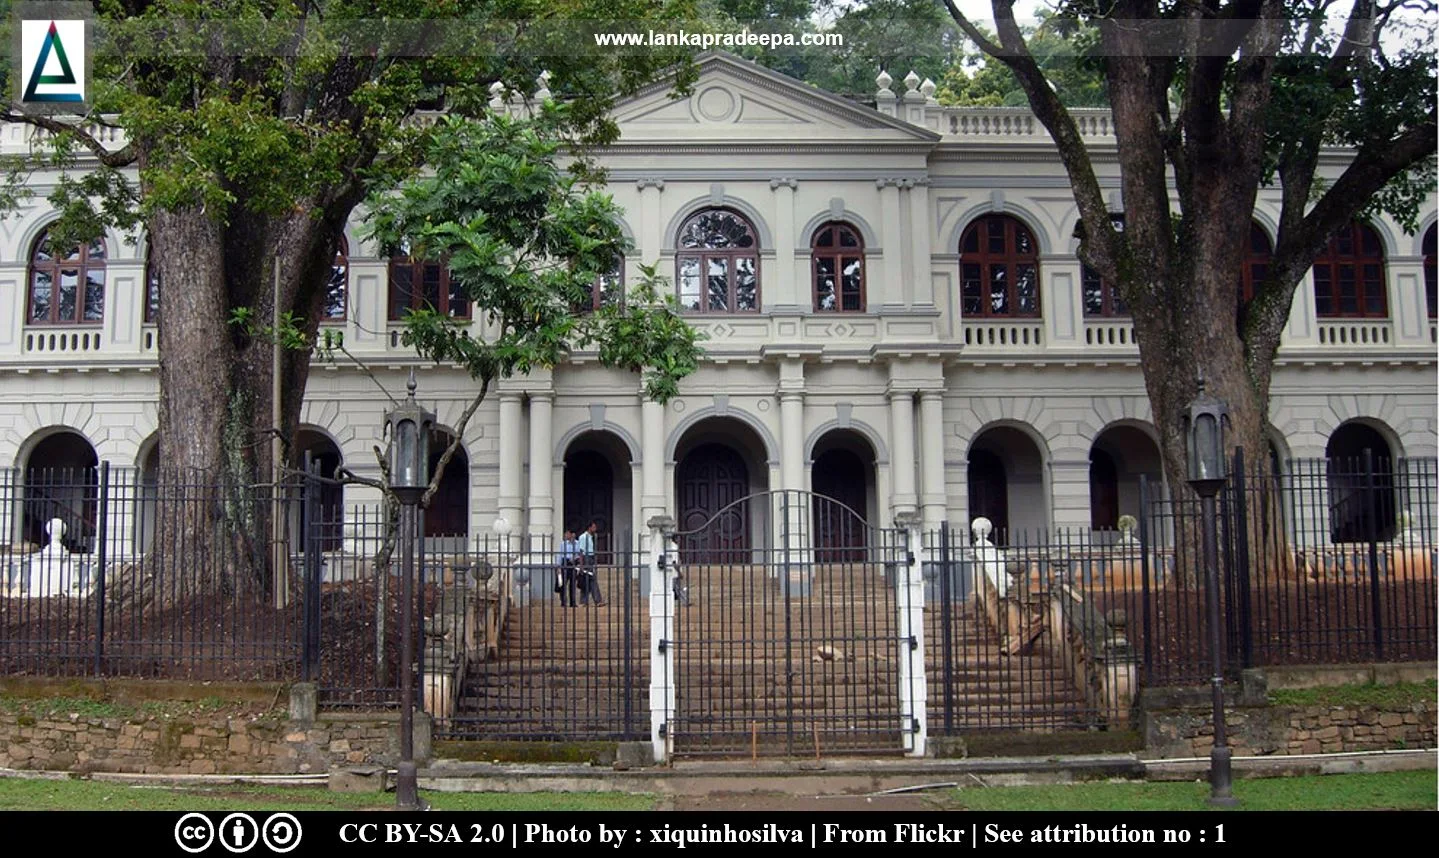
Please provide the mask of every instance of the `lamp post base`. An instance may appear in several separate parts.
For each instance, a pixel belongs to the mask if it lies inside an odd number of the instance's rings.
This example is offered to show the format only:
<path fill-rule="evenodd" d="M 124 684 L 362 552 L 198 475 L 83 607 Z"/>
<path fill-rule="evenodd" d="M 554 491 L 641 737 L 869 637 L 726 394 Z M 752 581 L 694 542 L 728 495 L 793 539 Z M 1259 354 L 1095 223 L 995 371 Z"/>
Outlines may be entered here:
<path fill-rule="evenodd" d="M 402 811 L 415 811 L 428 810 L 429 805 L 419 797 L 417 783 L 417 765 L 412 761 L 403 761 L 398 764 L 397 768 L 396 791 L 396 809 Z"/>
<path fill-rule="evenodd" d="M 1211 796 L 1208 803 L 1212 806 L 1221 807 L 1237 807 L 1240 801 L 1232 795 L 1232 770 L 1231 765 L 1232 751 L 1228 746 L 1214 747 L 1211 752 L 1211 767 L 1210 772 Z"/>

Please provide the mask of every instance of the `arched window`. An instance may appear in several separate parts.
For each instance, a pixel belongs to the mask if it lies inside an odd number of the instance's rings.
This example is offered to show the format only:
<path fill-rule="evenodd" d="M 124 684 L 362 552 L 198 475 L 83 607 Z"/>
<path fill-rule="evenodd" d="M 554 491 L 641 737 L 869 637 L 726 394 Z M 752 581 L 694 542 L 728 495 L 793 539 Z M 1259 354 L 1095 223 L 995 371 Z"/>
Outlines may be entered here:
<path fill-rule="evenodd" d="M 1129 315 L 1129 310 L 1119 294 L 1116 285 L 1106 281 L 1099 272 L 1084 264 L 1081 271 L 1081 287 L 1085 315 L 1099 317 L 1125 317 Z M 1112 212 L 1109 219 L 1116 230 L 1122 231 L 1124 227 L 1124 214 L 1120 212 Z M 1084 234 L 1083 220 L 1076 223 L 1074 233 L 1076 238 L 1083 238 Z"/>
<path fill-rule="evenodd" d="M 389 320 L 400 321 L 413 309 L 427 308 L 458 318 L 470 318 L 469 300 L 459 282 L 452 280 L 449 268 L 440 262 L 420 260 L 412 257 L 410 245 L 405 241 L 396 251 L 389 262 Z"/>
<path fill-rule="evenodd" d="M 1423 265 L 1428 313 L 1430 318 L 1436 318 L 1436 306 L 1439 306 L 1439 289 L 1436 289 L 1436 283 L 1439 283 L 1439 277 L 1436 277 L 1436 229 L 1436 225 L 1431 225 L 1424 235 L 1422 249 L 1424 256 Z"/>
<path fill-rule="evenodd" d="M 70 325 L 97 324 L 103 322 L 106 278 L 106 253 L 103 241 L 98 239 L 85 246 L 62 250 L 53 246 L 46 231 L 35 242 L 30 262 L 27 323 L 32 324 Z"/>
<path fill-rule="evenodd" d="M 862 239 L 856 230 L 846 223 L 831 222 L 823 225 L 815 232 L 812 242 L 812 269 L 814 310 L 818 312 L 864 312 L 866 303 Z"/>
<path fill-rule="evenodd" d="M 1237 329 L 1242 331 L 1244 314 L 1249 303 L 1253 300 L 1256 290 L 1263 282 L 1267 274 L 1267 269 L 1272 256 L 1272 245 L 1266 232 L 1257 223 L 1251 222 L 1246 254 L 1241 268 L 1240 281 L 1237 288 Z"/>
<path fill-rule="evenodd" d="M 576 312 L 587 313 L 597 311 L 602 307 L 622 303 L 624 291 L 624 256 L 616 255 L 609 269 L 599 274 L 589 286 L 588 297 L 584 304 L 576 308 Z"/>
<path fill-rule="evenodd" d="M 321 322 L 335 322 L 344 321 L 347 317 L 348 291 L 348 247 L 346 239 L 342 235 L 338 242 L 330 274 L 322 300 Z"/>
<path fill-rule="evenodd" d="M 987 317 L 1038 317 L 1040 313 L 1038 249 L 1032 231 L 1017 219 L 1003 215 L 989 215 L 978 219 L 965 230 L 960 242 L 962 311 L 965 315 Z"/>
<path fill-rule="evenodd" d="M 760 307 L 758 272 L 758 243 L 753 226 L 739 214 L 726 209 L 706 209 L 693 215 L 681 226 L 677 238 L 677 287 L 682 308 L 692 312 L 713 313 L 759 312 Z"/>
<path fill-rule="evenodd" d="M 1118 528 L 1119 490 L 1118 468 L 1112 456 L 1103 450 L 1091 449 L 1090 457 L 1089 476 L 1091 509 L 1091 529 L 1113 530 Z"/>
<path fill-rule="evenodd" d="M 1356 221 L 1341 228 L 1330 238 L 1327 248 L 1316 258 L 1313 267 L 1316 312 L 1319 317 L 1385 317 L 1387 313 L 1383 247 L 1378 235 L 1371 227 Z"/>
<path fill-rule="evenodd" d="M 160 303 L 160 274 L 153 262 L 153 243 L 147 240 L 145 255 L 146 265 L 145 269 L 146 291 L 143 318 L 145 324 L 158 324 Z"/>

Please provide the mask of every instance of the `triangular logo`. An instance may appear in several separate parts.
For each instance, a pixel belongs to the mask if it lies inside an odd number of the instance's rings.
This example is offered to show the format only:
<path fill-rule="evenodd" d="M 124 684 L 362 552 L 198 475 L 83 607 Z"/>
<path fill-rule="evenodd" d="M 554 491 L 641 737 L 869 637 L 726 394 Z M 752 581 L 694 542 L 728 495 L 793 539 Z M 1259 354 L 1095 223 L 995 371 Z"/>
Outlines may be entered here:
<path fill-rule="evenodd" d="M 68 59 L 55 22 L 51 21 L 39 54 L 29 77 L 29 81 L 23 97 L 23 101 L 54 101 L 75 102 L 84 101 L 81 93 L 49 93 L 41 95 L 36 93 L 37 85 L 75 85 L 77 81 Z M 59 74 L 45 74 L 44 70 L 53 50 L 61 70 Z"/>

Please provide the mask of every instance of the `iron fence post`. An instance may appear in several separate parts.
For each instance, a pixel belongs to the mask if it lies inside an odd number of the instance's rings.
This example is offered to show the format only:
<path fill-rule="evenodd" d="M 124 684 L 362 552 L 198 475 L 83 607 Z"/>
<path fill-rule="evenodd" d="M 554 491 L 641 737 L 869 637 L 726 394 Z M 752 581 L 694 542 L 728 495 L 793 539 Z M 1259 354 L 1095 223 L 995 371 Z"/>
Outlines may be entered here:
<path fill-rule="evenodd" d="M 622 688 L 623 698 L 623 733 L 626 740 L 634 739 L 632 698 L 633 678 L 633 669 L 632 586 L 633 558 L 632 551 L 634 546 L 631 531 L 624 531 L 622 574 L 623 586 L 623 615 L 622 619 L 623 663 L 624 680 Z"/>
<path fill-rule="evenodd" d="M 317 681 L 319 677 L 320 645 L 320 568 L 318 523 L 319 485 L 316 478 L 317 466 L 310 451 L 306 451 L 303 458 L 304 480 L 303 514 L 305 519 L 302 535 L 304 573 L 305 577 L 305 598 L 303 632 L 303 677 L 306 682 Z"/>
<path fill-rule="evenodd" d="M 1373 450 L 1367 447 L 1361 452 L 1365 483 L 1365 515 L 1367 527 L 1367 547 L 1369 579 L 1371 591 L 1371 613 L 1373 633 L 1374 656 L 1377 661 L 1382 661 L 1384 657 L 1382 635 L 1382 614 L 1380 600 L 1380 583 L 1378 559 L 1378 501 L 1374 475 Z"/>
<path fill-rule="evenodd" d="M 781 582 L 783 594 L 785 641 L 785 654 L 786 746 L 787 753 L 792 755 L 795 751 L 794 730 L 793 660 L 792 651 L 793 634 L 791 626 L 791 594 L 794 584 L 790 567 L 791 555 L 791 540 L 789 504 L 790 500 L 788 492 L 781 492 L 782 523 L 781 536 L 783 565 Z"/>
<path fill-rule="evenodd" d="M 1145 684 L 1150 685 L 1153 680 L 1150 577 L 1151 573 L 1151 552 L 1149 528 L 1150 510 L 1149 505 L 1147 477 L 1142 473 L 1139 477 L 1139 509 L 1138 524 L 1141 559 L 1141 626 Z"/>
<path fill-rule="evenodd" d="M 1235 449 L 1232 492 L 1234 497 L 1236 557 L 1235 582 L 1237 587 L 1239 623 L 1240 665 L 1246 669 L 1253 667 L 1253 632 L 1251 608 L 1251 577 L 1249 541 L 1248 500 L 1243 447 Z M 1267 510 L 1261 507 L 1261 514 L 1267 514 Z"/>
<path fill-rule="evenodd" d="M 951 547 L 949 523 L 946 519 L 941 525 L 940 538 L 940 562 L 939 566 L 942 639 L 942 664 L 944 707 L 944 726 L 946 735 L 953 735 L 954 725 L 953 655 L 952 616 Z"/>
<path fill-rule="evenodd" d="M 110 468 L 108 460 L 100 463 L 99 478 L 99 491 L 97 515 L 96 552 L 96 587 L 95 596 L 96 630 L 94 650 L 94 671 L 96 676 L 103 676 L 104 641 L 105 633 L 105 603 L 106 593 L 105 574 L 107 563 L 107 554 L 106 550 L 108 530 L 107 526 Z"/>

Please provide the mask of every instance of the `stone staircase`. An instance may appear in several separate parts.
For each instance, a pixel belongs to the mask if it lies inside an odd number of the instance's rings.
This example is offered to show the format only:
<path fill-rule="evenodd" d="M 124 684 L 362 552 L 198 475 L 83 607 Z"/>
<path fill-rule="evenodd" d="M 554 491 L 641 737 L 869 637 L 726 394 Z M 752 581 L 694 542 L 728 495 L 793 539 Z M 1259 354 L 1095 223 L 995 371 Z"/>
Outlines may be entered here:
<path fill-rule="evenodd" d="M 1092 724 L 1084 699 L 1061 665 L 1052 657 L 1044 639 L 1038 637 L 1014 654 L 1004 654 L 999 635 L 971 599 L 950 604 L 949 643 L 950 670 L 946 676 L 945 663 L 943 605 L 930 603 L 925 611 L 927 671 L 930 679 L 929 702 L 931 732 L 982 730 L 1027 730 L 1050 731 L 1087 728 Z"/>

